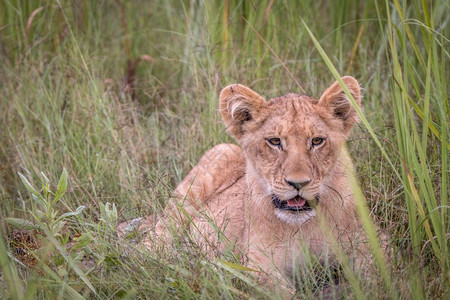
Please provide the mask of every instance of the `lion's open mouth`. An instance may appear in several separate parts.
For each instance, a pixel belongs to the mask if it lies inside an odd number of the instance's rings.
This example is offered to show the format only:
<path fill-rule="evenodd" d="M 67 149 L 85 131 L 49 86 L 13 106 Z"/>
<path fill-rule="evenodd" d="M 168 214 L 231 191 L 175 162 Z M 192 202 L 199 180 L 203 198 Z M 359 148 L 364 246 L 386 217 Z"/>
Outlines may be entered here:
<path fill-rule="evenodd" d="M 291 199 L 287 200 L 283 200 L 279 199 L 276 195 L 273 195 L 272 198 L 274 206 L 279 209 L 284 210 L 295 212 L 298 212 L 309 211 L 313 209 L 310 202 L 307 200 L 299 196 L 297 196 Z"/>

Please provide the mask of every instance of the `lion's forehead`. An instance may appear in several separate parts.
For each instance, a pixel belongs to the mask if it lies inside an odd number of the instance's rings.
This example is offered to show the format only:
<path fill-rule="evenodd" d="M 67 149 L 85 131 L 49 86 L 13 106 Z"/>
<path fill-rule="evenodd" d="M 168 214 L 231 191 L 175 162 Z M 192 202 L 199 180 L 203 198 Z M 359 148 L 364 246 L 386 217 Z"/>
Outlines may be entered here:
<path fill-rule="evenodd" d="M 323 111 L 315 103 L 317 101 L 307 96 L 293 94 L 289 94 L 284 96 L 272 99 L 269 102 L 271 112 L 265 123 L 265 129 L 270 134 L 286 137 L 290 136 L 299 138 L 304 137 L 308 137 L 313 135 L 327 132 L 327 127 L 322 117 Z"/>

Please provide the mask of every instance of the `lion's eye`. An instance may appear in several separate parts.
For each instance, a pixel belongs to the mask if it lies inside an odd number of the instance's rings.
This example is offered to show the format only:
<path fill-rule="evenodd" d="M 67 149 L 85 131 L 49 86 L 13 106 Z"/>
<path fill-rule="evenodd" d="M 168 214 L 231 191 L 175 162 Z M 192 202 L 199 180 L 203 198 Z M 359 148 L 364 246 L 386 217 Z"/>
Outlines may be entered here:
<path fill-rule="evenodd" d="M 319 137 L 314 137 L 311 142 L 313 146 L 318 146 L 322 144 L 323 144 L 323 143 L 325 140 L 325 138 Z"/>
<path fill-rule="evenodd" d="M 267 140 L 269 143 L 270 144 L 274 146 L 280 146 L 281 144 L 281 140 L 278 138 L 272 138 Z"/>

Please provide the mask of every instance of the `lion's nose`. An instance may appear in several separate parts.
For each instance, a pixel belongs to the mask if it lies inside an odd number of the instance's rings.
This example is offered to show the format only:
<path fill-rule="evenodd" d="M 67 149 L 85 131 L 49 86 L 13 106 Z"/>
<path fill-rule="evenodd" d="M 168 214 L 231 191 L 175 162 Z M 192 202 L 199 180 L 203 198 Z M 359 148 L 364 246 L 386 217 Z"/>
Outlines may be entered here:
<path fill-rule="evenodd" d="M 288 184 L 292 186 L 296 189 L 299 190 L 301 189 L 311 181 L 310 179 L 299 181 L 293 181 L 285 179 L 285 180 Z"/>

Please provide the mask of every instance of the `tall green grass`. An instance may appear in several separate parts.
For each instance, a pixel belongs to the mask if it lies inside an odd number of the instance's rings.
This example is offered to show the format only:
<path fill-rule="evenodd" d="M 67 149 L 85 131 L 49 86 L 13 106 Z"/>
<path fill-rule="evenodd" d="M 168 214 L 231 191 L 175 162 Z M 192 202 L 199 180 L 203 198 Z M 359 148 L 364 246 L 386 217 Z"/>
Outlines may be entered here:
<path fill-rule="evenodd" d="M 448 98 L 447 91 L 448 73 L 445 62 L 449 55 L 447 51 L 448 41 L 444 35 L 435 29 L 435 16 L 430 13 L 430 8 L 425 1 L 416 4 L 414 8 L 416 12 L 421 12 L 422 20 L 410 20 L 406 15 L 406 7 L 395 0 L 393 9 L 386 3 L 388 22 L 386 30 L 388 37 L 388 45 L 387 57 L 392 69 L 392 78 L 390 85 L 392 95 L 397 145 L 402 164 L 402 179 L 405 190 L 405 201 L 407 206 L 412 255 L 412 263 L 424 263 L 417 257 L 424 257 L 427 265 L 423 267 L 423 274 L 426 279 L 431 273 L 440 274 L 439 281 L 448 283 L 449 258 L 447 252 L 448 245 L 447 186 L 447 159 L 449 146 L 448 139 Z M 426 289 L 427 283 L 421 282 L 411 273 L 412 283 L 411 288 L 420 292 Z M 395 26 L 394 17 L 402 26 Z"/>
<path fill-rule="evenodd" d="M 207 260 L 199 249 L 180 249 L 179 253 L 149 253 L 138 246 L 134 249 L 118 241 L 113 230 L 117 221 L 158 212 L 163 208 L 175 185 L 211 146 L 231 139 L 226 135 L 218 113 L 218 91 L 228 83 L 237 82 L 248 85 L 268 98 L 289 92 L 307 93 L 315 98 L 340 75 L 354 75 L 364 87 L 362 124 L 355 131 L 349 145 L 364 196 L 360 199 L 365 228 L 370 233 L 375 223 L 388 236 L 389 262 L 376 254 L 379 277 L 370 282 L 344 272 L 350 287 L 333 291 L 335 297 L 418 298 L 443 298 L 449 293 L 448 220 L 448 161 L 449 139 L 448 122 L 449 42 L 448 38 L 449 4 L 445 1 L 300 1 L 294 5 L 289 1 L 49 1 L 0 0 L 0 220 L 8 218 L 24 219 L 36 225 L 37 219 L 45 226 L 30 231 L 2 223 L 0 251 L 5 298 L 60 298 L 75 297 L 106 298 L 219 298 L 279 297 L 256 283 L 251 271 L 239 269 L 237 258 L 227 252 L 218 260 Z M 39 216 L 39 206 L 23 184 L 18 173 L 22 174 L 39 193 L 51 200 L 63 168 L 67 169 L 68 185 L 66 193 L 52 207 L 55 217 Z M 322 292 L 318 267 L 312 260 L 310 269 L 304 271 L 297 294 L 300 298 L 319 297 Z M 56 232 L 45 232 L 50 221 L 83 205 L 87 208 L 82 213 L 64 218 L 64 225 Z M 380 242 L 373 236 L 372 247 L 375 254 L 380 252 Z M 27 235 L 32 236 L 19 246 L 15 237 Z M 324 277 L 331 277 L 332 270 L 324 270 Z"/>

